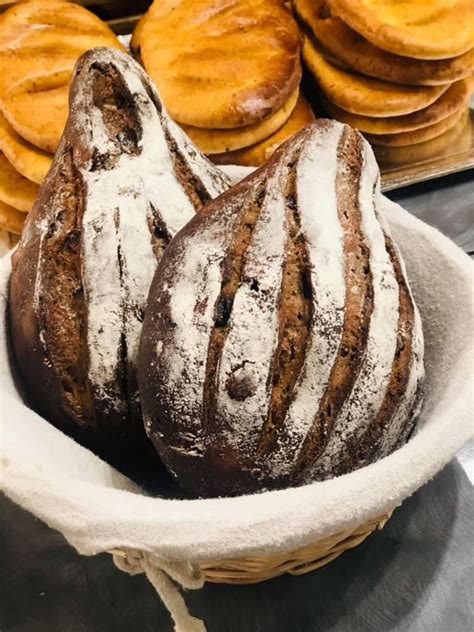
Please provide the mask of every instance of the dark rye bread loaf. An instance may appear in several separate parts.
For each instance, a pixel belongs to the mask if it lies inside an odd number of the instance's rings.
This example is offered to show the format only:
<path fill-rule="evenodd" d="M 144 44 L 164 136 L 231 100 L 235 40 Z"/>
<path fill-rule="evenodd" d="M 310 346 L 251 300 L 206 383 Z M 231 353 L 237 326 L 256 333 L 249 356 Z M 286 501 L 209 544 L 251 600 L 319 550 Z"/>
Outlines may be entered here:
<path fill-rule="evenodd" d="M 278 150 L 266 165 L 206 207 L 204 213 L 192 220 L 175 238 L 162 259 L 151 287 L 139 353 L 139 382 L 146 429 L 168 469 L 185 488 L 198 495 L 230 495 L 301 484 L 349 472 L 390 453 L 409 438 L 422 402 L 423 342 L 420 318 L 406 279 L 403 263 L 380 214 L 379 172 L 371 148 L 361 135 L 344 124 L 321 119 L 300 132 Z"/>
<path fill-rule="evenodd" d="M 71 89 L 69 120 L 52 167 L 42 187 L 13 260 L 10 294 L 11 333 L 18 365 L 37 411 L 99 452 L 119 444 L 130 446 L 130 438 L 139 437 L 146 441 L 140 411 L 136 373 L 137 350 L 147 295 L 157 263 L 171 238 L 203 205 L 229 187 L 228 179 L 200 154 L 163 110 L 159 96 L 141 67 L 128 55 L 106 48 L 91 51 L 78 60 Z"/>

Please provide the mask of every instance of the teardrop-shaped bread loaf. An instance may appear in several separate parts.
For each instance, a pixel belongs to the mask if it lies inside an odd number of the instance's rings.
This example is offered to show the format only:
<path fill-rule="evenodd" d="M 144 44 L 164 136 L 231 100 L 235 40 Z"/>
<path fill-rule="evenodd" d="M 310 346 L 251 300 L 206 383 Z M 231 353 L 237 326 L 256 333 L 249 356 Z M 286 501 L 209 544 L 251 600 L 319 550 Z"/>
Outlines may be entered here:
<path fill-rule="evenodd" d="M 59 426 L 99 450 L 144 434 L 138 398 L 136 366 L 139 339 L 148 290 L 159 259 L 171 238 L 204 204 L 228 188 L 230 182 L 194 146 L 164 112 L 159 96 L 141 67 L 127 55 L 111 49 L 96 49 L 84 55 L 78 62 L 71 91 L 69 120 L 56 156 L 31 213 L 20 244 L 14 256 L 10 295 L 11 328 L 15 355 L 35 408 Z"/>
<path fill-rule="evenodd" d="M 380 213 L 379 171 L 370 147 L 360 134 L 342 123 L 320 119 L 287 141 L 263 167 L 213 202 L 181 231 L 165 253 L 150 290 L 139 355 L 139 382 L 146 429 L 167 467 L 184 487 L 199 495 L 231 495 L 301 484 L 346 473 L 388 454 L 408 439 L 420 409 L 423 372 L 423 340 L 420 318 L 407 281 L 402 260 Z"/>

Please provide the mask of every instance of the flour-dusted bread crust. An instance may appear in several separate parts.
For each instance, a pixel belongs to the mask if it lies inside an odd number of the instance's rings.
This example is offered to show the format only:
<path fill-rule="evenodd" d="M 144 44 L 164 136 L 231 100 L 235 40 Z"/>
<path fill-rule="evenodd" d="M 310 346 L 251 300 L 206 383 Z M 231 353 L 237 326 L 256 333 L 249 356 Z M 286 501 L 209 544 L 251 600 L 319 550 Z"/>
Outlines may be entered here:
<path fill-rule="evenodd" d="M 400 256 L 380 215 L 379 171 L 370 147 L 357 132 L 340 123 L 322 119 L 307 127 L 282 146 L 266 165 L 210 204 L 179 233 L 164 255 L 151 288 L 141 340 L 139 360 L 139 381 L 146 429 L 167 467 L 187 490 L 204 495 L 228 495 L 300 484 L 349 472 L 392 452 L 411 435 L 420 406 L 423 374 L 423 339 L 419 314 L 413 300 Z"/>
<path fill-rule="evenodd" d="M 137 391 L 136 366 L 138 343 L 148 291 L 157 263 L 171 238 L 203 205 L 229 187 L 229 181 L 196 149 L 163 110 L 159 96 L 140 66 L 129 56 L 111 49 L 96 49 L 82 56 L 77 65 L 71 92 L 69 120 L 56 157 L 29 218 L 20 244 L 13 258 L 10 297 L 11 330 L 16 357 L 35 407 L 46 417 L 94 447 L 112 446 L 135 436 L 144 436 Z"/>

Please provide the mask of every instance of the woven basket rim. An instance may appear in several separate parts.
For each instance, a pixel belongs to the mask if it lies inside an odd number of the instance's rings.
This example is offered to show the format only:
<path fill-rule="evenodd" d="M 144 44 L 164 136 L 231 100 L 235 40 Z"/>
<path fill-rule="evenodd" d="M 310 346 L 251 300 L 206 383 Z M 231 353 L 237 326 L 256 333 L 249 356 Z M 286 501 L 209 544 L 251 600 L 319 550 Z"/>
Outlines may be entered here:
<path fill-rule="evenodd" d="M 432 398 L 429 421 L 407 444 L 390 456 L 344 476 L 295 488 L 239 497 L 179 501 L 148 496 L 104 462 L 93 464 L 94 456 L 41 419 L 22 402 L 10 371 L 7 354 L 1 354 L 2 394 L 6 412 L 6 439 L 11 450 L 9 462 L 2 473 L 2 488 L 8 496 L 41 519 L 56 526 L 80 553 L 89 555 L 130 544 L 137 550 L 159 554 L 166 559 L 191 559 L 203 563 L 208 561 L 210 550 L 217 559 L 259 554 L 270 546 L 276 551 L 283 551 L 348 528 L 357 521 L 381 515 L 400 503 L 434 475 L 472 435 L 471 382 L 465 369 L 474 347 L 474 337 L 465 324 L 472 314 L 471 302 L 466 297 L 472 286 L 472 262 L 453 242 L 385 198 L 384 211 L 407 264 L 410 279 L 419 289 L 430 287 L 426 299 L 436 290 L 437 321 L 441 319 L 446 332 L 435 349 L 438 358 L 448 343 L 456 345 L 443 357 L 442 386 Z M 0 310 L 5 315 L 10 256 L 0 259 Z M 57 476 L 57 466 L 48 459 L 48 451 L 53 444 L 58 455 L 68 455 L 68 459 L 60 458 L 61 476 Z M 77 463 L 98 466 L 87 479 L 77 475 Z M 453 283 L 459 290 L 459 302 L 452 302 Z M 0 348 L 6 349 L 5 328 L 0 333 Z M 72 520 L 71 514 L 81 517 L 79 526 Z M 436 288 L 432 284 L 433 268 L 437 275 Z M 28 442 L 16 440 L 22 434 L 29 437 Z"/>
<path fill-rule="evenodd" d="M 392 509 L 378 517 L 326 537 L 307 545 L 286 552 L 270 553 L 260 555 L 210 561 L 198 565 L 206 582 L 224 584 L 250 584 L 263 582 L 285 574 L 302 575 L 323 567 L 336 559 L 346 551 L 356 547 L 374 532 L 383 528 L 393 513 Z M 107 552 L 113 556 L 126 557 L 127 553 L 122 549 L 113 549 Z"/>

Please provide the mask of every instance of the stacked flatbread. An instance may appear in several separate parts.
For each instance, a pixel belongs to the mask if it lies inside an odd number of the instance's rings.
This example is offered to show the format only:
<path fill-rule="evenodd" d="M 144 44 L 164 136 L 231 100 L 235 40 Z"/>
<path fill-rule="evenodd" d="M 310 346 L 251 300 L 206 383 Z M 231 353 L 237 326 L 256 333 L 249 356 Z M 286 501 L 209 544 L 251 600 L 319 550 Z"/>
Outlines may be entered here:
<path fill-rule="evenodd" d="M 299 92 L 301 73 L 300 56 L 302 39 L 297 25 L 288 9 L 278 0 L 243 0 L 231 3 L 226 0 L 156 0 L 135 30 L 132 41 L 132 50 L 157 85 L 169 114 L 186 132 L 199 148 L 220 163 L 230 162 L 251 165 L 261 164 L 278 145 L 314 119 L 312 111 Z"/>
<path fill-rule="evenodd" d="M 474 57 L 474 17 L 472 0 L 414 0 L 407 2 L 392 0 L 293 0 L 294 11 L 304 33 L 303 59 L 318 87 L 320 102 L 329 115 L 362 131 L 380 155 L 397 157 L 399 152 L 406 156 L 409 146 L 411 155 L 426 155 L 427 149 L 442 146 L 442 139 L 452 141 L 454 131 L 462 132 L 468 116 L 468 104 L 473 85 L 472 76 Z"/>
<path fill-rule="evenodd" d="M 15 5 L 0 16 L 0 238 L 4 245 L 13 243 L 6 233 L 20 235 L 26 215 L 32 207 L 40 184 L 48 171 L 68 116 L 68 90 L 75 62 L 84 51 L 97 46 L 122 47 L 114 34 L 98 17 L 78 5 L 60 0 L 34 0 Z"/>

